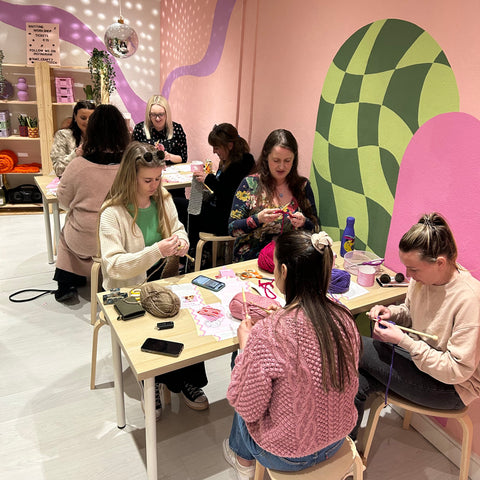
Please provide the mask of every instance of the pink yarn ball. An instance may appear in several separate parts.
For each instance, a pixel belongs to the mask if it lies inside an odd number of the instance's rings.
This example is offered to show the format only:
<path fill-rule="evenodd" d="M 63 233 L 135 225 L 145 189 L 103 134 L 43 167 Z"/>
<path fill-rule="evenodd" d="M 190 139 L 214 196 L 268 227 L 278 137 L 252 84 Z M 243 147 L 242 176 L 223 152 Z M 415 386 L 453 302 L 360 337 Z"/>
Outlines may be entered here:
<path fill-rule="evenodd" d="M 273 240 L 265 246 L 260 252 L 258 259 L 258 264 L 259 268 L 266 271 L 270 273 L 274 273 L 274 257 L 275 243 Z"/>

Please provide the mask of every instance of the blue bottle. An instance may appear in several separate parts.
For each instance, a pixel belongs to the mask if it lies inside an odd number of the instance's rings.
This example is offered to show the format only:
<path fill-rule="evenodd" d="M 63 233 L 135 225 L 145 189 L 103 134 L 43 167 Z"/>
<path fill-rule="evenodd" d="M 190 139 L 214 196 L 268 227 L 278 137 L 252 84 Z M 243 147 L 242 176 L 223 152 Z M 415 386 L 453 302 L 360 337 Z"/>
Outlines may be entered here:
<path fill-rule="evenodd" d="M 340 253 L 343 258 L 346 253 L 354 250 L 355 234 L 354 230 L 354 226 L 355 218 L 353 217 L 347 217 L 346 226 L 343 232 L 341 243 L 341 248 Z"/>

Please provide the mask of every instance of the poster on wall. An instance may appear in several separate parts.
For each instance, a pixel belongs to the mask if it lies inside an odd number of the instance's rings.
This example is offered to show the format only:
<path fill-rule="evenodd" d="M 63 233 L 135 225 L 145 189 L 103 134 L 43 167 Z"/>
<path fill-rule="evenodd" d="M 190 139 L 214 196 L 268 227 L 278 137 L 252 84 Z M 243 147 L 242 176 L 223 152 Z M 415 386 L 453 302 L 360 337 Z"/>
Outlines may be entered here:
<path fill-rule="evenodd" d="M 59 24 L 47 23 L 26 23 L 27 58 L 27 64 L 32 64 L 37 61 L 44 61 L 52 65 L 60 65 L 59 32 Z"/>

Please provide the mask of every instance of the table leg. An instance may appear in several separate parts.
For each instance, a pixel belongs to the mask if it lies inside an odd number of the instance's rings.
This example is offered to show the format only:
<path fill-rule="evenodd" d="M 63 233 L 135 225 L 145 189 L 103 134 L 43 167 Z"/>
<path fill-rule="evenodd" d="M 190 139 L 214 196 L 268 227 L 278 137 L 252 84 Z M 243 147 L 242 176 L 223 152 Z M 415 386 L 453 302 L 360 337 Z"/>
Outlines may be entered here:
<path fill-rule="evenodd" d="M 155 396 L 155 377 L 150 377 L 144 381 L 145 420 L 146 450 L 147 476 L 148 480 L 157 480 L 157 459 L 156 436 Z"/>
<path fill-rule="evenodd" d="M 58 202 L 52 204 L 53 219 L 54 225 L 54 250 L 56 254 L 57 252 L 59 243 L 60 229 L 60 219 L 59 206 Z"/>
<path fill-rule="evenodd" d="M 114 376 L 115 401 L 116 405 L 117 424 L 118 428 L 124 428 L 126 424 L 125 416 L 124 393 L 122 369 L 121 353 L 121 349 L 116 339 L 112 327 L 111 331 L 112 353 Z"/>
<path fill-rule="evenodd" d="M 49 206 L 46 198 L 42 194 L 43 209 L 44 221 L 47 247 L 48 263 L 53 264 L 54 260 L 52 243 L 51 226 L 50 221 Z"/>

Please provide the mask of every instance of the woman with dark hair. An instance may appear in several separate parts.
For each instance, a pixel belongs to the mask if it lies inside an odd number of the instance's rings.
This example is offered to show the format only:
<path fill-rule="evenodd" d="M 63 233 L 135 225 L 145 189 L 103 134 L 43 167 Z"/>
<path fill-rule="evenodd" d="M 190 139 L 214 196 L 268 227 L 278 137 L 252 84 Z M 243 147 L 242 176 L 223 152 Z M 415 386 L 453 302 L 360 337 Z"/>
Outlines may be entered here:
<path fill-rule="evenodd" d="M 312 234 L 304 231 L 292 231 L 280 235 L 276 242 L 274 258 L 276 287 L 285 295 L 286 306 L 254 324 L 248 319 L 241 322 L 237 334 L 240 352 L 236 359 L 226 397 L 235 410 L 230 437 L 224 440 L 223 449 L 226 460 L 236 470 L 238 479 L 253 479 L 256 459 L 265 467 L 283 471 L 298 471 L 328 459 L 338 450 L 356 422 L 357 416 L 354 406 L 354 399 L 358 387 L 357 368 L 361 345 L 361 340 L 352 315 L 345 307 L 330 300 L 327 295 L 334 258 L 331 238 L 324 232 Z"/>
<path fill-rule="evenodd" d="M 213 148 L 213 153 L 217 154 L 220 160 L 217 172 L 208 174 L 204 170 L 192 173 L 195 178 L 209 187 L 213 194 L 202 203 L 200 215 L 189 215 L 189 233 L 190 243 L 194 248 L 198 240 L 200 231 L 223 235 L 228 235 L 228 223 L 233 199 L 235 192 L 243 178 L 249 174 L 256 165 L 247 142 L 238 133 L 237 129 L 229 123 L 223 123 L 214 126 L 208 137 L 208 142 Z"/>
<path fill-rule="evenodd" d="M 437 213 L 424 214 L 399 241 L 399 256 L 406 269 L 406 274 L 411 278 L 404 304 L 388 306 L 375 305 L 367 315 L 374 321 L 373 338 L 363 336 L 364 350 L 359 367 L 359 390 L 355 401 L 359 414 L 357 426 L 351 435 L 355 439 L 362 420 L 365 402 L 370 394 L 387 389 L 419 405 L 436 409 L 461 409 L 480 396 L 480 282 L 457 264 L 457 248 L 453 234 L 445 219 Z M 396 324 L 432 335 L 428 338 L 412 333 L 405 333 Z"/>
<path fill-rule="evenodd" d="M 260 157 L 257 162 L 257 173 L 249 176 L 244 179 L 238 188 L 233 201 L 228 228 L 230 235 L 237 237 L 234 247 L 234 261 L 242 261 L 258 257 L 261 250 L 281 232 L 296 229 L 303 229 L 313 231 L 319 225 L 313 193 L 309 181 L 298 174 L 298 146 L 295 138 L 289 130 L 279 129 L 270 133 L 265 142 Z"/>
<path fill-rule="evenodd" d="M 98 214 L 115 177 L 124 151 L 131 139 L 123 116 L 114 105 L 99 105 L 89 119 L 82 156 L 74 158 L 67 166 L 61 178 L 57 192 L 59 204 L 68 211 L 64 226 L 61 232 L 54 278 L 59 284 L 55 296 L 57 301 L 64 302 L 75 297 L 79 286 L 83 286 L 90 275 L 92 260 L 97 251 L 97 232 Z"/>
<path fill-rule="evenodd" d="M 55 173 L 60 178 L 66 167 L 71 160 L 77 156 L 83 156 L 83 145 L 85 138 L 88 120 L 95 108 L 95 103 L 85 100 L 76 103 L 73 112 L 73 116 L 68 127 L 59 130 L 55 133 L 50 156 Z"/>

